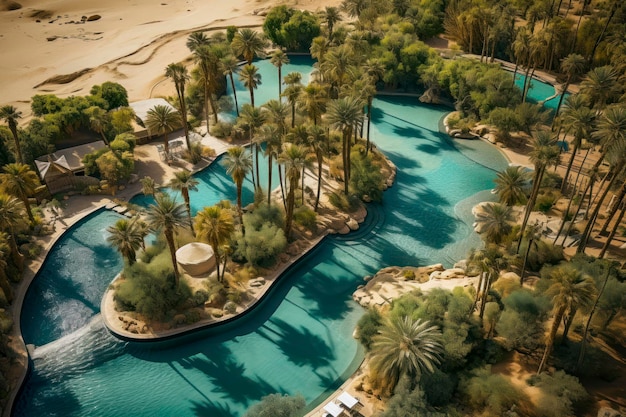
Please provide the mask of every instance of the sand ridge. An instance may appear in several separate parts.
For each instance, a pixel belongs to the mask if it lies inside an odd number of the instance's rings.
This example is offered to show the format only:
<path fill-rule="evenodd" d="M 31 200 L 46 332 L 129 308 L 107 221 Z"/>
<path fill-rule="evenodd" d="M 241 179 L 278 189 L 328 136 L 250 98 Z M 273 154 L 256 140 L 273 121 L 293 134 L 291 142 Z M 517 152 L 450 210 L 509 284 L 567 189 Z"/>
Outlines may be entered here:
<path fill-rule="evenodd" d="M 50 93 L 63 96 L 88 94 L 91 86 L 107 81 L 119 82 L 128 90 L 130 100 L 138 100 L 157 95 L 173 94 L 173 87 L 167 86 L 164 91 L 154 89 L 163 78 L 165 68 L 169 63 L 182 61 L 190 55 L 185 43 L 188 34 L 194 31 L 237 26 L 259 27 L 263 21 L 263 12 L 280 3 L 267 0 L 233 0 L 226 2 L 218 0 L 164 0 L 157 2 L 146 0 L 108 0 L 104 2 L 93 0 L 0 0 L 0 47 L 3 57 L 0 67 L 0 90 L 2 94 L 2 104 L 12 104 L 22 111 L 26 120 L 30 115 L 29 101 L 33 95 Z M 328 5 L 339 5 L 339 0 L 304 0 L 293 7 L 316 11 Z"/>

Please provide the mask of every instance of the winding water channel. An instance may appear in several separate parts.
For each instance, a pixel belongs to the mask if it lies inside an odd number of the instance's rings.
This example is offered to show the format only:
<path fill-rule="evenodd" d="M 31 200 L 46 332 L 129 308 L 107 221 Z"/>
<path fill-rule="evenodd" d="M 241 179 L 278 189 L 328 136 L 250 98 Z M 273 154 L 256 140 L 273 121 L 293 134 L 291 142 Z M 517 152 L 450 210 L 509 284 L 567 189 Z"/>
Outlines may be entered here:
<path fill-rule="evenodd" d="M 320 403 L 356 369 L 363 355 L 351 332 L 363 311 L 350 297 L 363 278 L 388 265 L 422 265 L 440 262 L 448 266 L 481 243 L 472 230 L 471 206 L 490 197 L 495 172 L 507 166 L 498 150 L 482 141 L 454 142 L 439 132 L 439 124 L 447 109 L 423 105 L 414 98 L 382 97 L 374 101 L 372 140 L 399 167 L 395 185 L 384 193 L 384 203 L 368 205 L 368 216 L 361 229 L 348 235 L 327 237 L 318 247 L 295 265 L 253 313 L 231 324 L 168 342 L 135 344 L 119 341 L 105 330 L 99 316 L 100 297 L 121 266 L 121 257 L 106 244 L 106 230 L 119 216 L 112 212 L 100 210 L 73 227 L 57 242 L 26 296 L 21 323 L 26 343 L 35 345 L 31 370 L 14 409 L 14 416 L 238 416 L 268 393 L 303 394 L 309 409 Z M 207 185 L 206 198 L 216 200 L 233 197 L 232 182 L 218 161 L 198 176 Z M 270 63 L 260 66 L 264 81 L 276 75 Z M 203 196 L 192 194 L 191 198 L 202 204 Z"/>

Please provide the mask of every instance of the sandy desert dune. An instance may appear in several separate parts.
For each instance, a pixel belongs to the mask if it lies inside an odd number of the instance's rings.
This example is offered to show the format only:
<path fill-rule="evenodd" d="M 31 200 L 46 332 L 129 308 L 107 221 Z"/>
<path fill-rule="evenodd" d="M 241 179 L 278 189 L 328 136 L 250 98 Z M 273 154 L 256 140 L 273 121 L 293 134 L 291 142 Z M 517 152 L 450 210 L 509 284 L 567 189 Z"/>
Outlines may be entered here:
<path fill-rule="evenodd" d="M 264 0 L 157 0 L 0 0 L 0 104 L 11 104 L 17 107 L 27 119 L 31 112 L 29 102 L 32 95 L 51 93 L 61 96 L 88 94 L 91 86 L 107 81 L 118 81 L 128 90 L 130 101 L 174 93 L 170 82 L 162 82 L 165 67 L 170 63 L 182 61 L 190 55 L 185 45 L 187 35 L 195 30 L 223 28 L 230 25 L 240 26 L 259 26 L 263 23 L 262 11 L 281 3 Z M 339 0 L 297 0 L 291 3 L 294 7 L 315 11 L 327 5 L 339 5 Z"/>

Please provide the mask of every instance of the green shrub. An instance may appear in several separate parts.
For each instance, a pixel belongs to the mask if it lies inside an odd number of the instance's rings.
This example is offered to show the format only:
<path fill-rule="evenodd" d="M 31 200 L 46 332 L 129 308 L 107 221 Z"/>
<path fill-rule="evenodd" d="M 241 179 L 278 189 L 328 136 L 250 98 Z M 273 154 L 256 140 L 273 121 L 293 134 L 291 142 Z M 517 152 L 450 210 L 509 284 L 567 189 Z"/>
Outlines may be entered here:
<path fill-rule="evenodd" d="M 466 404 L 476 411 L 482 412 L 487 415 L 499 416 L 503 415 L 514 406 L 519 407 L 526 399 L 523 393 L 519 390 L 507 379 L 501 375 L 491 373 L 490 365 L 474 370 L 469 378 L 463 378 L 459 385 L 459 390 L 466 402 Z"/>
<path fill-rule="evenodd" d="M 306 206 L 301 206 L 294 211 L 294 221 L 299 225 L 313 232 L 316 230 L 317 223 L 316 222 L 317 214 L 313 210 Z"/>
<path fill-rule="evenodd" d="M 199 321 L 203 318 L 202 313 L 196 309 L 191 309 L 184 312 L 185 318 L 185 324 L 191 324 L 195 323 Z"/>
<path fill-rule="evenodd" d="M 351 192 L 360 198 L 367 196 L 373 201 L 378 202 L 382 201 L 383 195 L 383 176 L 379 165 L 374 164 L 371 154 L 362 153 L 357 150 L 352 152 L 351 156 L 350 187 Z"/>
<path fill-rule="evenodd" d="M 407 280 L 414 280 L 415 278 L 415 274 L 413 270 L 409 269 L 405 269 L 403 272 L 403 277 Z"/>
<path fill-rule="evenodd" d="M 370 347 L 372 342 L 373 335 L 374 336 L 377 334 L 382 322 L 382 317 L 379 312 L 375 309 L 371 309 L 366 312 L 359 320 L 357 324 L 358 331 L 359 341 L 368 351 Z"/>
<path fill-rule="evenodd" d="M 227 122 L 220 121 L 211 127 L 210 131 L 211 135 L 221 139 L 229 138 L 232 134 L 233 128 L 233 124 Z"/>
<path fill-rule="evenodd" d="M 546 171 L 542 179 L 541 184 L 541 188 L 560 189 L 563 179 L 558 173 L 551 171 Z"/>
<path fill-rule="evenodd" d="M 177 289 L 173 284 L 173 269 L 170 262 L 166 261 L 170 254 L 165 253 L 158 257 L 154 258 L 152 263 L 146 264 L 139 262 L 125 268 L 123 274 L 126 279 L 120 282 L 114 295 L 117 311 L 135 311 L 150 320 L 162 320 L 169 311 L 173 310 L 191 298 L 191 290 L 184 280 L 180 282 Z"/>
<path fill-rule="evenodd" d="M 2 334 L 6 334 L 10 332 L 12 328 L 13 324 L 13 320 L 9 313 L 3 309 L 0 309 L 0 331 Z"/>
<path fill-rule="evenodd" d="M 534 209 L 540 211 L 544 213 L 548 212 L 554 205 L 558 200 L 560 198 L 560 194 L 552 191 L 539 195 L 535 203 Z"/>
<path fill-rule="evenodd" d="M 331 192 L 327 194 L 330 203 L 336 208 L 345 212 L 352 212 L 358 207 L 359 203 L 359 199 L 354 196 L 347 196 L 341 192 Z"/>
<path fill-rule="evenodd" d="M 504 338 L 504 347 L 510 350 L 515 349 L 520 349 L 535 350 L 542 344 L 545 331 L 543 324 L 550 306 L 548 301 L 545 298 L 536 296 L 528 290 L 523 289 L 513 292 L 503 300 L 505 307 L 496 325 L 496 331 L 498 335 Z"/>
<path fill-rule="evenodd" d="M 528 381 L 529 385 L 535 386 L 541 389 L 541 395 L 538 400 L 536 407 L 539 415 L 547 417 L 552 417 L 569 416 L 574 415 L 579 408 L 580 403 L 588 398 L 588 393 L 576 377 L 569 375 L 563 371 L 557 371 L 552 375 L 545 373 L 531 377 Z"/>
<path fill-rule="evenodd" d="M 456 389 L 458 382 L 457 377 L 445 373 L 438 369 L 436 369 L 434 373 L 423 373 L 420 379 L 420 384 L 424 391 L 424 393 L 429 404 L 436 407 L 449 404 Z"/>
<path fill-rule="evenodd" d="M 207 301 L 209 297 L 209 293 L 206 291 L 202 290 L 198 290 L 194 293 L 193 298 L 193 304 L 196 306 L 202 306 Z"/>
<path fill-rule="evenodd" d="M 300 415 L 306 404 L 305 400 L 301 395 L 291 396 L 279 394 L 271 394 L 262 398 L 261 402 L 255 404 L 249 408 L 243 417 L 257 417 L 266 416 L 289 417 L 295 417 Z"/>

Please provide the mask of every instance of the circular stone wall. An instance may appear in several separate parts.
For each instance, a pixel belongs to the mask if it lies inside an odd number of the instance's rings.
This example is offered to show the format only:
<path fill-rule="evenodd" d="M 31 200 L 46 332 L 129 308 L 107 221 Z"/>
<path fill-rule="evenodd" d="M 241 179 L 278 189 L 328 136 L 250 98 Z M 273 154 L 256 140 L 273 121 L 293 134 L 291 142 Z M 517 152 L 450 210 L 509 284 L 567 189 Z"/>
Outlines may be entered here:
<path fill-rule="evenodd" d="M 201 275 L 207 273 L 215 267 L 215 258 L 213 249 L 209 244 L 198 242 L 193 242 L 179 248 L 176 252 L 177 262 L 189 275 Z"/>

